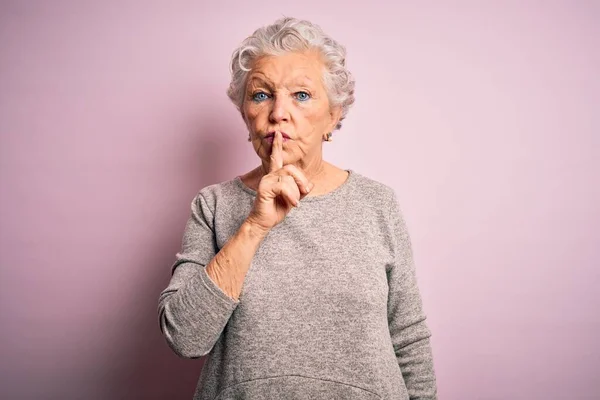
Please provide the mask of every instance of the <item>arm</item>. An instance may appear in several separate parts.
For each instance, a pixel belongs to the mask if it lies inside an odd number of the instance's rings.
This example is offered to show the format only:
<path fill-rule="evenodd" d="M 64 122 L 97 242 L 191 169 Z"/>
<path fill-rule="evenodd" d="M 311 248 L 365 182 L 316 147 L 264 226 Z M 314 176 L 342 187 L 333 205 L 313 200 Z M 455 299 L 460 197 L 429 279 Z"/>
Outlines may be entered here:
<path fill-rule="evenodd" d="M 169 286 L 160 293 L 158 309 L 160 328 L 168 343 L 175 353 L 184 358 L 198 358 L 209 353 L 215 344 L 237 305 L 243 282 L 253 257 L 266 232 L 245 220 L 235 235 L 215 254 L 216 246 L 212 222 L 212 214 L 203 196 L 199 193 L 191 203 L 191 215 L 187 222 L 183 237 L 181 252 L 177 253 Z"/>
<path fill-rule="evenodd" d="M 417 283 L 410 237 L 395 194 L 393 192 L 392 197 L 389 217 L 394 258 L 394 262 L 387 271 L 389 288 L 388 303 L 388 321 L 390 333 L 398 362 L 411 400 L 432 400 L 437 399 L 437 387 L 430 341 L 431 333 L 425 321 L 426 317 L 422 307 L 422 301 Z"/>
<path fill-rule="evenodd" d="M 271 228 L 281 222 L 293 207 L 314 187 L 299 169 L 292 165 L 283 166 L 282 134 L 277 130 L 274 138 L 269 169 L 270 173 L 263 176 L 259 184 L 253 208 L 249 215 L 233 237 L 217 253 L 213 223 L 214 217 L 201 190 L 191 203 L 191 215 L 187 223 L 182 243 L 182 250 L 177 256 L 170 284 L 160 295 L 158 311 L 160 327 L 170 347 L 179 355 L 186 358 L 198 358 L 209 353 L 218 339 L 238 304 L 238 300 L 247 271 L 260 244 Z"/>

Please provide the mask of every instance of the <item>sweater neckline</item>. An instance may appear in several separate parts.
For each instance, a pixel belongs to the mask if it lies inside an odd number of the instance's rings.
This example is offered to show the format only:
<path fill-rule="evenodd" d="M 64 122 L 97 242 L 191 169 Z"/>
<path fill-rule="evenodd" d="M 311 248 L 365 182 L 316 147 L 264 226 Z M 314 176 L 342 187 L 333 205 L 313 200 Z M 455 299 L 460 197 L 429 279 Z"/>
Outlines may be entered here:
<path fill-rule="evenodd" d="M 309 202 L 326 200 L 340 195 L 347 191 L 349 187 L 356 177 L 356 173 L 351 169 L 345 169 L 346 172 L 348 172 L 348 176 L 344 182 L 336 188 L 329 192 L 320 195 L 314 196 L 307 196 L 300 200 L 302 202 Z M 233 181 L 244 191 L 252 196 L 256 196 L 256 191 L 247 186 L 242 180 L 240 176 L 236 176 Z"/>

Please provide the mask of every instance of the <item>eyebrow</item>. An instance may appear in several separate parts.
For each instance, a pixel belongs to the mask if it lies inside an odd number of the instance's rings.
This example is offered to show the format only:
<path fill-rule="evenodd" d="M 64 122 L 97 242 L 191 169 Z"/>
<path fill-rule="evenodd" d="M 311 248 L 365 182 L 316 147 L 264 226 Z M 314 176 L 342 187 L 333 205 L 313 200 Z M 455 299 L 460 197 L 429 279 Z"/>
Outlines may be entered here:
<path fill-rule="evenodd" d="M 302 76 L 300 77 L 295 79 L 294 82 L 294 83 L 302 85 L 312 85 L 313 83 L 313 81 L 307 76 Z"/>
<path fill-rule="evenodd" d="M 248 81 L 248 85 L 249 84 L 256 82 L 259 82 L 267 85 L 268 86 L 273 86 L 272 82 L 271 82 L 267 79 L 265 79 L 259 76 L 254 75 L 253 77 L 252 75 Z"/>
<path fill-rule="evenodd" d="M 307 76 L 309 75 L 304 75 L 306 76 L 301 76 L 295 79 L 297 80 L 293 81 L 296 83 L 300 83 L 302 84 L 307 83 L 312 84 L 313 82 L 314 81 Z"/>
<path fill-rule="evenodd" d="M 261 83 L 266 85 L 267 86 L 272 87 L 274 86 L 272 82 L 271 81 L 267 79 L 257 75 L 252 75 L 248 81 L 248 85 L 249 85 L 256 82 L 257 83 Z M 307 76 L 300 76 L 292 81 L 292 84 L 299 85 L 307 85 L 311 86 L 314 82 Z"/>

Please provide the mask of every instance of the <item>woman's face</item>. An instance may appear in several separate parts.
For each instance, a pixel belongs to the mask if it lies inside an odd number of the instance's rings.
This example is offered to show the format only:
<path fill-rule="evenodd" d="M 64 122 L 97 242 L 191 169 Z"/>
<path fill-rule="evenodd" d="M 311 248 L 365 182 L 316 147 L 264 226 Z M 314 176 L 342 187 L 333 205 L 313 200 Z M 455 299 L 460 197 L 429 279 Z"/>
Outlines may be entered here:
<path fill-rule="evenodd" d="M 277 56 L 263 56 L 254 63 L 248 77 L 242 110 L 242 114 L 249 130 L 253 146 L 259 157 L 268 164 L 270 159 L 273 131 L 280 130 L 284 137 L 283 146 L 284 164 L 304 164 L 320 159 L 322 155 L 322 140 L 325 134 L 332 131 L 338 122 L 341 111 L 339 107 L 331 108 L 322 79 L 324 66 L 317 51 L 287 53 Z"/>

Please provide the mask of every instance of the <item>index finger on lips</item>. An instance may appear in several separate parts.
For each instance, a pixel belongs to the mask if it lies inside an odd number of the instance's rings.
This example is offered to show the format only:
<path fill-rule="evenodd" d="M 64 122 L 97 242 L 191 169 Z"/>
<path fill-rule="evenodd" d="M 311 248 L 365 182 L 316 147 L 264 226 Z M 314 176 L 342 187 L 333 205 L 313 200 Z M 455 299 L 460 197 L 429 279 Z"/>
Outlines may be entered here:
<path fill-rule="evenodd" d="M 283 152 L 282 145 L 283 141 L 281 133 L 278 131 L 276 131 L 274 137 L 271 150 L 271 154 L 270 173 L 275 172 L 283 167 Z"/>

